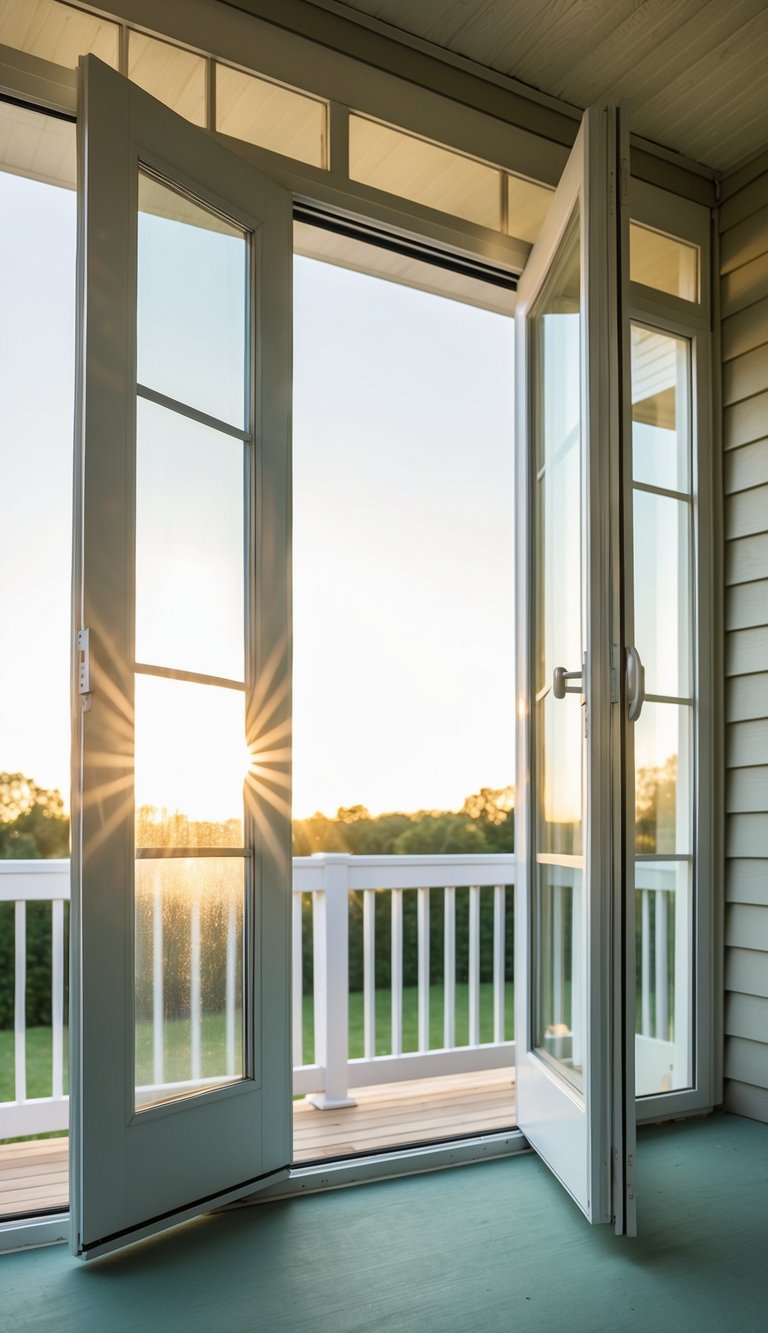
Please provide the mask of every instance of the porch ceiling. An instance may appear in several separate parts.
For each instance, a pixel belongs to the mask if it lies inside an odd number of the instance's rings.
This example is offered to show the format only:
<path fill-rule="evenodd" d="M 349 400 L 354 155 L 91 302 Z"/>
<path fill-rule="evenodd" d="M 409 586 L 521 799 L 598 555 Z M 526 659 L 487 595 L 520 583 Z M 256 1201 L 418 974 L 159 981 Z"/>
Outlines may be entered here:
<path fill-rule="evenodd" d="M 768 145 L 768 4 L 760 0 L 584 0 L 313 0 L 320 7 L 376 26 L 394 36 L 409 34 L 580 108 L 612 95 L 629 100 L 634 132 L 725 173 Z"/>

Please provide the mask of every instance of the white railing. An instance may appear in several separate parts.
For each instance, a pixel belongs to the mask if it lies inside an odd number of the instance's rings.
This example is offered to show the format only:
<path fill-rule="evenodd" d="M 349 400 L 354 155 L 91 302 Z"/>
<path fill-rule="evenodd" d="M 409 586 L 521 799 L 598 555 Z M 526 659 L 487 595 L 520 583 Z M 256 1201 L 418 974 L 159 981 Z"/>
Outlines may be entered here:
<path fill-rule="evenodd" d="M 513 855 L 457 856 L 355 857 L 340 853 L 293 859 L 293 1006 L 294 1094 L 307 1094 L 322 1109 L 354 1104 L 349 1088 L 452 1073 L 471 1072 L 513 1064 L 514 1042 L 505 1038 L 505 964 L 512 942 L 505 939 L 506 895 L 515 878 Z M 71 893 L 68 861 L 0 861 L 0 903 L 14 903 L 15 920 L 14 1007 L 14 1099 L 0 1104 L 0 1139 L 68 1128 L 68 1098 L 64 1091 L 65 1051 L 65 948 L 64 909 Z M 52 926 L 51 1002 L 52 1060 L 51 1096 L 27 1097 L 26 956 L 27 903 L 50 902 Z M 349 1058 L 349 905 L 352 892 L 363 896 L 363 1056 Z M 391 930 L 390 1052 L 376 1055 L 376 898 L 389 894 Z M 403 1052 L 404 979 L 403 930 L 405 897 L 416 895 L 418 976 L 417 981 L 418 1037 L 416 1051 Z M 480 1041 L 481 988 L 480 909 L 482 888 L 493 894 L 492 1041 Z M 165 1086 L 162 1033 L 163 956 L 161 910 L 154 918 L 152 950 L 153 992 L 153 1086 Z M 303 988 L 303 897 L 311 894 L 314 1061 L 304 1062 Z M 456 1046 L 456 933 L 467 931 L 468 965 L 468 1043 Z M 235 1011 L 235 930 L 229 929 L 227 947 L 226 1023 L 228 1066 L 234 1051 Z M 442 890 L 443 968 L 430 966 L 430 906 L 432 889 Z M 430 1048 L 430 971 L 443 974 L 442 1047 Z M 204 1086 L 199 1067 L 200 987 L 192 988 L 191 1086 Z M 456 889 L 468 889 L 467 921 L 457 923 Z M 191 921 L 191 955 L 196 954 L 195 915 Z"/>

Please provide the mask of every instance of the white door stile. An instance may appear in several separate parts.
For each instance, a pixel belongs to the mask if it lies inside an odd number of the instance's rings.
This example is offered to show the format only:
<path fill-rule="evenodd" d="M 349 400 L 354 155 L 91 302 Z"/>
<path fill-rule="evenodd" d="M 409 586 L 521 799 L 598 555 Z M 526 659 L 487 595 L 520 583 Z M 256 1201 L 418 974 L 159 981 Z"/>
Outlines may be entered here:
<path fill-rule="evenodd" d="M 624 774 L 619 747 L 623 730 L 613 674 L 618 639 L 620 515 L 618 469 L 620 365 L 624 358 L 619 342 L 618 316 L 625 256 L 617 252 L 617 240 L 628 224 L 617 206 L 617 179 L 621 167 L 614 109 L 600 106 L 586 112 L 554 202 L 519 285 L 517 314 L 518 514 L 517 556 L 518 692 L 516 977 L 527 979 L 516 990 L 517 1099 L 520 1128 L 592 1223 L 615 1221 L 617 1230 L 629 1230 L 623 1200 L 625 1141 L 632 1143 L 626 1062 L 630 999 L 625 961 L 630 932 L 617 856 L 624 858 Z M 583 855 L 547 854 L 537 848 L 537 760 L 535 736 L 534 618 L 537 602 L 533 533 L 537 532 L 534 505 L 534 415 L 540 384 L 534 380 L 532 315 L 577 211 L 580 218 L 582 578 L 581 584 L 584 660 L 561 663 L 572 672 L 582 667 L 581 692 L 585 728 L 583 782 Z M 552 989 L 562 1000 L 567 988 L 564 959 L 571 958 L 571 1062 L 583 1069 L 582 1082 L 564 1077 L 558 1056 L 549 1059 L 535 1045 L 533 1000 L 536 968 L 534 908 L 536 864 L 551 866 L 553 926 L 562 954 L 552 962 Z M 566 953 L 561 882 L 571 890 L 571 954 Z M 559 1035 L 554 1031 L 551 1048 L 556 1052 Z M 613 1186 L 619 1159 L 619 1188 Z"/>
<path fill-rule="evenodd" d="M 289 464 L 291 207 L 288 193 L 91 56 L 82 60 L 79 132 L 79 356 L 75 546 L 75 629 L 90 629 L 90 690 L 73 694 L 72 1122 L 71 1161 L 72 1249 L 84 1259 L 109 1251 L 254 1190 L 286 1171 L 291 1155 L 290 965 L 290 833 L 285 752 L 265 765 L 263 798 L 251 779 L 246 784 L 244 943 L 244 1075 L 238 1081 L 136 1112 L 135 1071 L 133 714 L 135 561 L 136 302 L 138 178 L 140 164 L 173 188 L 235 223 L 251 240 L 249 291 L 252 334 L 248 351 L 251 413 L 241 438 L 252 441 L 245 466 L 245 740 L 257 752 L 260 735 L 287 733 L 290 714 Z M 227 1064 L 232 1058 L 232 995 L 227 993 Z M 192 1026 L 192 1074 L 201 1072 L 202 1054 Z M 191 1011 L 200 1010 L 201 997 L 193 979 Z M 154 1045 L 154 1068 L 162 1075 L 162 1050 Z M 192 947 L 202 927 L 192 919 Z"/>

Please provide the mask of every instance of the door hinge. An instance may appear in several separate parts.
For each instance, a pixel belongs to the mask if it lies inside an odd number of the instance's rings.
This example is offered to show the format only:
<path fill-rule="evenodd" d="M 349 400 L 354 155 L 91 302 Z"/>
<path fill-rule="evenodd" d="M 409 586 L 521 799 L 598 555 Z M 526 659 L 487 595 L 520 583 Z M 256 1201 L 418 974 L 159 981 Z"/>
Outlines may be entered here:
<path fill-rule="evenodd" d="M 90 656 L 89 629 L 84 628 L 77 631 L 76 641 L 77 645 L 77 665 L 78 693 L 83 699 L 83 708 L 86 712 L 90 707 L 91 686 L 90 681 Z"/>

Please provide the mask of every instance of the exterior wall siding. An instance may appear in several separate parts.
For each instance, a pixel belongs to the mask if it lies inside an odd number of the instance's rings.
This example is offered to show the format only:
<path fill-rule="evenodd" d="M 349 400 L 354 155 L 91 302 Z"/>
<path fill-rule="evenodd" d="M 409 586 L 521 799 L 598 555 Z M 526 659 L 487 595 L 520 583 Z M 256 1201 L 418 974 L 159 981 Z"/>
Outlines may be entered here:
<path fill-rule="evenodd" d="M 768 1122 L 768 170 L 762 171 L 736 190 L 724 182 L 725 201 L 720 210 L 720 241 L 723 374 L 723 465 L 725 537 L 726 791 L 725 1045 L 725 1105 L 732 1111 Z"/>

